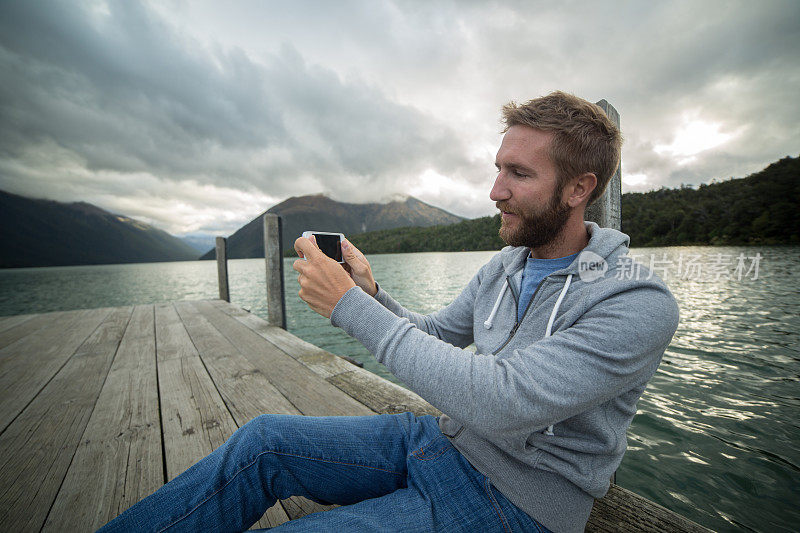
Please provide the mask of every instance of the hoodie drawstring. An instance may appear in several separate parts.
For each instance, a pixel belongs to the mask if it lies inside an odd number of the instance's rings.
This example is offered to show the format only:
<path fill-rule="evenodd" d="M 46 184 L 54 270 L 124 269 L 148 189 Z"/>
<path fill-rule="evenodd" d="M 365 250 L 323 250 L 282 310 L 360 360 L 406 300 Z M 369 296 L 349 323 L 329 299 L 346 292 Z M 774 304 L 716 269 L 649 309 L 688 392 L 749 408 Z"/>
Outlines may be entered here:
<path fill-rule="evenodd" d="M 568 289 L 572 281 L 573 274 L 568 274 L 566 280 L 552 311 L 546 328 L 545 337 L 551 336 L 552 327 L 557 313 Z M 488 318 L 484 323 L 485 329 L 491 329 L 494 320 L 505 292 L 509 288 L 508 279 L 506 279 L 503 284 L 497 299 Z M 554 435 L 553 430 L 553 425 L 551 425 L 545 430 L 544 434 L 550 436 Z"/>
<path fill-rule="evenodd" d="M 570 285 L 573 274 L 568 274 L 567 278 L 551 314 L 546 328 L 545 337 L 551 336 L 552 327 L 557 312 Z"/>
<path fill-rule="evenodd" d="M 549 318 L 549 320 L 546 328 L 545 337 L 551 336 L 552 328 L 556 314 L 570 285 L 573 274 L 568 274 L 567 278 L 559 296 Z M 553 425 L 551 425 L 545 430 L 544 435 L 553 436 Z"/>
<path fill-rule="evenodd" d="M 504 282 L 497 299 L 488 318 L 484 323 L 484 325 L 487 330 L 492 328 L 493 321 L 499 308 L 502 299 L 506 291 L 509 287 L 507 278 Z"/>

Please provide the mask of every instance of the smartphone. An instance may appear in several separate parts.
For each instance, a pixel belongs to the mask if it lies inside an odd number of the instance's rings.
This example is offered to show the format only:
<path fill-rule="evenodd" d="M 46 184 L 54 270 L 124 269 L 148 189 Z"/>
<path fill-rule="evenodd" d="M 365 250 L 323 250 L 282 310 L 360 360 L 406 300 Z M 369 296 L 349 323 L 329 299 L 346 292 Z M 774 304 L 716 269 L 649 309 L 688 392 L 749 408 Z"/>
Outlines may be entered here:
<path fill-rule="evenodd" d="M 344 235 L 341 233 L 337 233 L 314 231 L 304 231 L 301 237 L 310 238 L 313 234 L 317 245 L 324 254 L 338 262 L 344 264 L 345 262 L 343 258 L 341 244 L 344 239 Z"/>

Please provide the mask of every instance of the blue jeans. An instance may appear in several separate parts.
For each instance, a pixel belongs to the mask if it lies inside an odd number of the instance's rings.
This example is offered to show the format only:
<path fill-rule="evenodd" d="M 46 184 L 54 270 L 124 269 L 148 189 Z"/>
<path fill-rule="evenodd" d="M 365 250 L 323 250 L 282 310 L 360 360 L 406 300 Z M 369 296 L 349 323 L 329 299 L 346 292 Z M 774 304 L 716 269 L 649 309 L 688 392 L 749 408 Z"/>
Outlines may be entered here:
<path fill-rule="evenodd" d="M 404 414 L 358 417 L 313 417 L 278 415 L 261 415 L 240 428 L 219 448 L 152 494 L 134 505 L 101 529 L 103 533 L 121 531 L 244 531 L 278 500 L 297 494 L 321 503 L 343 506 L 285 523 L 271 531 L 347 532 L 354 531 L 420 532 L 445 531 L 486 532 L 547 531 L 544 527 L 512 504 L 491 485 L 490 480 L 474 469 L 439 430 L 436 417 Z"/>

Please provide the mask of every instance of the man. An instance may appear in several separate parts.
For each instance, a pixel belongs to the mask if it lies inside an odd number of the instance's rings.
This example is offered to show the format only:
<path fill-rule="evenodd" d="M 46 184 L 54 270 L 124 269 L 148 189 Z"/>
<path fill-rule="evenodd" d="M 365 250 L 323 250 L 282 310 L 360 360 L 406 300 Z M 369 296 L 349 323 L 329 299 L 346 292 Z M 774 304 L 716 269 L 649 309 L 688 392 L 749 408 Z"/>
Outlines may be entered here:
<path fill-rule="evenodd" d="M 507 129 L 496 158 L 498 173 L 490 195 L 502 213 L 501 236 L 509 245 L 483 266 L 452 304 L 426 317 L 404 309 L 376 284 L 365 256 L 345 242 L 346 271 L 302 237 L 295 242 L 300 296 L 309 306 L 365 345 L 387 368 L 443 413 L 440 418 L 399 415 L 312 418 L 266 415 L 249 422 L 210 455 L 106 527 L 245 529 L 277 500 L 294 494 L 344 506 L 282 525 L 280 531 L 583 531 L 595 498 L 603 497 L 626 448 L 625 434 L 635 412 L 637 402 L 678 326 L 678 306 L 664 283 L 638 264 L 638 276 L 627 275 L 633 262 L 627 255 L 628 235 L 582 220 L 586 206 L 601 195 L 619 163 L 621 134 L 597 106 L 558 91 L 520 106 L 509 104 L 502 110 Z M 476 352 L 463 349 L 474 342 Z"/>

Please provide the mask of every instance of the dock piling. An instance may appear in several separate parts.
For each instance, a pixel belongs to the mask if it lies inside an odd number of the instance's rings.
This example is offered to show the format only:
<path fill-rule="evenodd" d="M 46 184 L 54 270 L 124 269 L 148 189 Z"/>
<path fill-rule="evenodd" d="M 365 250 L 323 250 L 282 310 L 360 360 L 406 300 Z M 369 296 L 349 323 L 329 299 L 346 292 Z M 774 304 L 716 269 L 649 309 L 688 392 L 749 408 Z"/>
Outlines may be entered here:
<path fill-rule="evenodd" d="M 286 329 L 285 295 L 284 285 L 282 227 L 281 217 L 267 212 L 264 216 L 264 241 L 266 276 L 267 301 L 268 305 L 268 321 L 270 325 Z"/>
<path fill-rule="evenodd" d="M 608 184 L 604 194 L 591 205 L 587 207 L 585 214 L 585 219 L 596 223 L 601 227 L 606 227 L 621 230 L 621 161 L 620 165 Z M 607 101 L 605 99 L 595 102 L 617 126 L 620 127 L 620 116 L 617 110 Z"/>
<path fill-rule="evenodd" d="M 219 299 L 230 302 L 227 265 L 227 245 L 226 238 L 217 235 L 216 240 L 216 255 L 218 276 L 219 294 Z"/>

